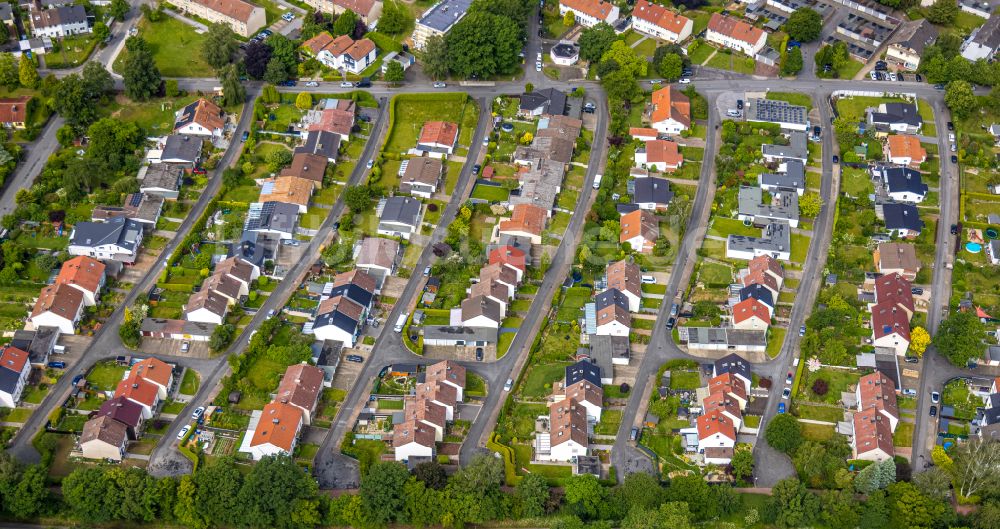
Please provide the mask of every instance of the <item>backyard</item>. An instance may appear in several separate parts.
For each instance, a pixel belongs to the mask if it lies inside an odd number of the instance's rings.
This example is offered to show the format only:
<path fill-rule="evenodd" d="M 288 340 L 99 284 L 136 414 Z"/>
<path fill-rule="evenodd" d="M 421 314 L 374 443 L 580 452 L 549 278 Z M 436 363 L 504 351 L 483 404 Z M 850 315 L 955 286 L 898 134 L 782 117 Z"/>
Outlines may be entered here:
<path fill-rule="evenodd" d="M 197 32 L 192 26 L 168 16 L 164 16 L 159 22 L 151 23 L 143 18 L 139 25 L 140 35 L 146 40 L 153 54 L 156 65 L 164 77 L 210 77 L 214 74 L 213 70 L 203 58 L 201 51 L 207 34 Z M 118 71 L 123 55 L 121 53 L 115 63 L 115 70 Z"/>
<path fill-rule="evenodd" d="M 404 153 L 415 146 L 424 123 L 431 121 L 447 121 L 459 124 L 459 143 L 468 146 L 478 120 L 478 104 L 464 94 L 414 94 L 396 96 L 393 100 L 391 109 L 392 123 L 383 152 L 388 153 Z"/>

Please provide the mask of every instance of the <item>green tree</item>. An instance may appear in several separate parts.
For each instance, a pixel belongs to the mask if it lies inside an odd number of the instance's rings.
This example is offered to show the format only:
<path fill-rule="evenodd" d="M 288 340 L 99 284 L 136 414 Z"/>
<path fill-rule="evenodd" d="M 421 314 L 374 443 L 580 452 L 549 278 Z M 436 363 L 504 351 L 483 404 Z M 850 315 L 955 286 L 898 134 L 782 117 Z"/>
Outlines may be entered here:
<path fill-rule="evenodd" d="M 871 464 L 862 469 L 855 477 L 854 482 L 855 490 L 862 494 L 868 494 L 881 488 L 880 483 L 877 464 Z"/>
<path fill-rule="evenodd" d="M 626 71 L 632 76 L 637 78 L 646 75 L 648 65 L 648 61 L 644 56 L 640 56 L 636 51 L 622 40 L 615 40 L 601 58 L 601 62 L 612 60 L 616 62 L 622 70 Z"/>
<path fill-rule="evenodd" d="M 278 149 L 267 155 L 267 161 L 269 169 L 273 172 L 276 172 L 291 162 L 293 157 L 292 153 L 286 149 Z"/>
<path fill-rule="evenodd" d="M 296 464 L 290 456 L 268 456 L 255 464 L 246 478 L 238 495 L 238 501 L 241 508 L 240 525 L 252 527 L 272 527 L 280 529 L 312 529 L 319 520 L 318 503 L 314 501 L 318 490 L 316 482 Z"/>
<path fill-rule="evenodd" d="M 116 505 L 120 502 L 120 498 L 111 481 L 107 478 L 105 470 L 99 467 L 81 467 L 70 473 L 61 483 L 63 500 L 73 517 L 86 523 L 100 523 L 112 520 L 116 514 Z"/>
<path fill-rule="evenodd" d="M 807 7 L 794 10 L 784 25 L 783 28 L 792 40 L 803 42 L 810 42 L 819 38 L 822 27 L 822 17 L 813 9 Z"/>
<path fill-rule="evenodd" d="M 673 54 L 667 54 L 660 61 L 656 63 L 657 72 L 666 79 L 671 81 L 680 78 L 683 68 L 683 60 L 679 55 Z"/>
<path fill-rule="evenodd" d="M 520 63 L 519 54 L 522 47 L 522 29 L 513 19 L 485 12 L 474 12 L 467 15 L 454 25 L 445 38 L 450 72 L 465 78 L 486 78 L 515 71 Z"/>
<path fill-rule="evenodd" d="M 206 525 L 225 525 L 234 526 L 238 524 L 240 520 L 239 515 L 243 507 L 240 503 L 238 497 L 244 482 L 243 474 L 239 471 L 231 458 L 225 458 L 214 464 L 201 468 L 193 475 L 194 493 L 194 513 L 185 514 L 192 517 L 195 522 L 203 520 Z M 178 506 L 183 503 L 183 491 L 178 489 Z"/>
<path fill-rule="evenodd" d="M 926 11 L 927 20 L 935 24 L 942 25 L 949 25 L 954 21 L 959 12 L 959 8 L 955 0 L 936 0 Z"/>
<path fill-rule="evenodd" d="M 397 61 L 392 61 L 388 63 L 384 77 L 386 81 L 393 83 L 398 83 L 403 81 L 405 76 L 405 72 L 401 64 Z"/>
<path fill-rule="evenodd" d="M 730 465 L 732 466 L 733 474 L 737 479 L 744 480 L 752 476 L 754 464 L 752 449 L 741 449 L 734 452 Z"/>
<path fill-rule="evenodd" d="M 950 500 L 951 494 L 951 477 L 946 469 L 936 466 L 932 467 L 914 475 L 912 481 L 913 485 L 918 488 L 922 494 L 933 499 L 944 501 Z"/>
<path fill-rule="evenodd" d="M 567 479 L 564 489 L 566 503 L 573 512 L 584 518 L 595 518 L 599 513 L 607 493 L 595 476 L 587 474 L 573 476 Z"/>
<path fill-rule="evenodd" d="M 378 21 L 378 32 L 392 35 L 402 33 L 409 23 L 410 17 L 400 4 L 394 0 L 390 0 L 383 3 L 383 9 Z"/>
<path fill-rule="evenodd" d="M 717 515 L 717 509 L 716 500 L 710 487 L 700 476 L 686 475 L 673 479 L 665 494 L 667 501 L 686 503 L 696 520 L 707 520 Z"/>
<path fill-rule="evenodd" d="M 910 529 L 921 529 L 935 527 L 946 516 L 947 507 L 944 503 L 924 496 L 915 486 L 908 482 L 901 482 L 891 485 L 888 489 L 889 494 L 890 518 L 895 527 L 906 527 Z"/>
<path fill-rule="evenodd" d="M 828 528 L 832 529 L 852 529 L 859 527 L 860 515 L 856 500 L 849 492 L 841 490 L 824 492 L 820 497 L 820 502 L 822 506 L 822 510 L 819 517 Z"/>
<path fill-rule="evenodd" d="M 296 96 L 295 106 L 301 110 L 305 110 L 309 109 L 313 106 L 313 102 L 312 95 L 307 92 L 301 92 Z"/>
<path fill-rule="evenodd" d="M 982 341 L 985 331 L 985 327 L 973 312 L 956 311 L 951 313 L 945 320 L 940 323 L 937 333 L 933 339 L 933 343 L 938 352 L 946 358 L 954 365 L 964 367 L 970 361 L 982 357 Z"/>
<path fill-rule="evenodd" d="M 234 34 L 229 26 L 219 23 L 215 23 L 210 25 L 201 49 L 202 56 L 209 65 L 218 70 L 231 63 L 234 54 L 237 48 L 237 44 Z"/>
<path fill-rule="evenodd" d="M 602 77 L 602 85 L 608 94 L 609 98 L 622 101 L 630 101 L 635 98 L 639 93 L 639 87 L 634 76 L 623 70 L 619 70 Z"/>
<path fill-rule="evenodd" d="M 785 59 L 781 66 L 781 73 L 784 75 L 795 75 L 804 67 L 802 53 L 800 47 L 793 47 L 786 52 Z"/>
<path fill-rule="evenodd" d="M 690 529 L 695 526 L 690 522 L 692 516 L 687 504 L 682 502 L 668 502 L 660 505 L 656 508 L 646 509 L 639 507 L 632 508 L 621 522 L 621 529 Z"/>
<path fill-rule="evenodd" d="M 123 321 L 119 327 L 119 336 L 124 346 L 134 349 L 137 349 L 141 344 L 142 339 L 141 334 L 141 324 L 146 315 L 147 310 L 144 305 L 137 305 L 126 309 Z"/>
<path fill-rule="evenodd" d="M 822 199 L 819 194 L 810 192 L 802 195 L 799 199 L 799 214 L 804 217 L 814 218 L 818 216 L 821 210 L 823 203 Z"/>
<path fill-rule="evenodd" d="M 765 433 L 765 438 L 768 444 L 775 449 L 790 454 L 795 452 L 803 440 L 801 430 L 801 426 L 795 418 L 789 414 L 779 414 L 767 425 Z"/>
<path fill-rule="evenodd" d="M 31 465 L 25 469 L 17 483 L 9 492 L 4 494 L 5 509 L 18 518 L 25 519 L 32 518 L 46 510 L 49 498 L 49 492 L 47 486 L 47 469 L 39 465 Z"/>
<path fill-rule="evenodd" d="M 1000 504 L 996 501 L 989 501 L 984 503 L 974 516 L 973 525 L 974 529 L 993 529 L 1000 526 Z"/>
<path fill-rule="evenodd" d="M 102 99 L 114 89 L 114 81 L 110 73 L 99 61 L 91 61 L 86 63 L 81 74 L 80 79 L 83 84 L 83 88 L 86 95 L 89 99 Z M 90 101 L 91 105 L 94 102 Z"/>
<path fill-rule="evenodd" d="M 130 7 L 127 0 L 112 0 L 109 8 L 109 12 L 115 19 L 119 20 L 123 19 L 130 9 Z"/>
<path fill-rule="evenodd" d="M 131 36 L 126 41 L 126 54 L 121 67 L 126 96 L 135 101 L 146 101 L 160 90 L 162 79 L 153 59 L 152 54 L 145 40 L 138 36 Z"/>
<path fill-rule="evenodd" d="M 103 42 L 110 37 L 110 30 L 108 26 L 103 21 L 99 21 L 94 24 L 92 31 L 95 38 L 98 42 Z M 3 26 L 6 28 L 6 25 Z"/>
<path fill-rule="evenodd" d="M 446 472 L 443 466 L 434 461 L 428 461 L 418 464 L 415 468 L 413 472 L 415 478 L 423 482 L 427 487 L 437 490 L 442 490 L 447 486 L 448 480 Z"/>
<path fill-rule="evenodd" d="M 406 468 L 397 462 L 376 462 L 369 467 L 367 473 L 362 476 L 359 492 L 366 513 L 366 517 L 371 524 L 378 526 L 383 526 L 395 520 L 398 513 L 403 510 L 405 499 L 403 495 L 404 487 L 409 478 Z"/>
<path fill-rule="evenodd" d="M 449 56 L 446 42 L 443 36 L 435 35 L 427 39 L 424 48 L 421 53 L 424 72 L 430 77 L 435 80 L 447 77 L 449 72 Z"/>
<path fill-rule="evenodd" d="M 581 32 L 578 42 L 580 49 L 580 58 L 586 61 L 593 63 L 600 61 L 605 53 L 618 38 L 614 28 L 605 22 L 601 22 L 591 27 L 585 29 Z"/>
<path fill-rule="evenodd" d="M 11 53 L 0 53 L 0 84 L 6 87 L 10 90 L 16 89 L 19 83 L 18 64 L 14 57 Z"/>
<path fill-rule="evenodd" d="M 332 27 L 332 33 L 336 36 L 353 34 L 353 33 L 358 21 L 357 15 L 352 11 L 346 10 L 337 18 Z"/>
<path fill-rule="evenodd" d="M 878 487 L 883 489 L 896 482 L 896 465 L 894 459 L 887 459 L 877 464 Z"/>
<path fill-rule="evenodd" d="M 647 473 L 638 472 L 627 475 L 621 484 L 613 489 L 610 494 L 610 500 L 607 504 L 616 506 L 621 512 L 614 517 L 618 518 L 623 517 L 631 510 L 636 508 L 646 510 L 654 509 L 666 500 L 665 492 L 656 478 Z"/>
<path fill-rule="evenodd" d="M 122 121 L 110 118 L 103 118 L 88 127 L 88 136 L 90 140 L 87 156 L 102 162 L 112 171 L 117 171 L 125 165 L 126 158 L 133 154 L 144 141 L 143 133 L 133 121 Z"/>
<path fill-rule="evenodd" d="M 229 346 L 235 334 L 235 327 L 230 324 L 225 324 L 223 325 L 217 325 L 212 334 L 209 341 L 209 347 L 214 352 L 221 352 Z"/>
<path fill-rule="evenodd" d="M 38 87 L 40 80 L 36 65 L 33 60 L 25 56 L 23 56 L 19 61 L 19 81 L 22 86 L 33 89 Z"/>
<path fill-rule="evenodd" d="M 809 492 L 801 482 L 794 478 L 789 478 L 780 481 L 772 487 L 772 495 L 770 501 L 770 507 L 775 513 L 775 523 L 780 527 L 799 527 L 811 524 L 820 510 L 820 501 L 813 493 Z"/>
<path fill-rule="evenodd" d="M 572 28 L 575 24 L 575 15 L 573 11 L 568 10 L 563 16 L 562 24 L 567 27 Z"/>
<path fill-rule="evenodd" d="M 542 516 L 545 512 L 545 507 L 550 497 L 550 493 L 546 479 L 539 474 L 531 473 L 523 477 L 516 487 L 514 495 L 517 507 L 517 513 L 519 517 L 525 518 Z"/>
<path fill-rule="evenodd" d="M 953 113 L 961 119 L 967 117 L 980 106 L 970 83 L 963 80 L 955 80 L 948 83 L 945 93 L 945 102 Z"/>
<path fill-rule="evenodd" d="M 296 44 L 280 33 L 276 33 L 267 39 L 266 45 L 270 50 L 270 60 L 276 59 L 282 63 L 285 69 L 287 75 L 291 75 L 292 73 L 297 71 L 298 57 L 298 53 L 296 50 Z M 347 11 L 355 16 L 352 12 Z"/>
<path fill-rule="evenodd" d="M 350 209 L 353 214 L 358 214 L 368 210 L 372 207 L 372 197 L 370 188 L 366 186 L 353 186 L 347 188 L 344 193 L 344 202 Z"/>
<path fill-rule="evenodd" d="M 274 84 L 278 84 L 282 83 L 288 79 L 288 73 L 284 64 L 280 59 L 272 58 L 268 63 L 263 77 L 266 82 Z"/>
<path fill-rule="evenodd" d="M 223 90 L 223 105 L 228 106 L 234 106 L 246 101 L 246 90 L 239 78 L 239 73 L 235 64 L 230 64 L 223 67 L 220 73 L 220 80 Z"/>

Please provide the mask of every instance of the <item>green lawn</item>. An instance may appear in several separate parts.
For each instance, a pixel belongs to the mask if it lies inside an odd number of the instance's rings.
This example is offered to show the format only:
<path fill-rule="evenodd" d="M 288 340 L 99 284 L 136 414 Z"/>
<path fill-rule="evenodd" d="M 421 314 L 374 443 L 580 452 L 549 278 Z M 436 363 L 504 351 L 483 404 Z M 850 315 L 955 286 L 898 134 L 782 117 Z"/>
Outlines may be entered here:
<path fill-rule="evenodd" d="M 831 425 L 822 425 L 807 423 L 800 423 L 803 437 L 807 440 L 822 441 L 832 438 L 835 433 L 835 426 Z"/>
<path fill-rule="evenodd" d="M 810 109 L 812 108 L 812 99 L 810 95 L 805 93 L 781 92 L 768 92 L 767 99 L 773 100 L 784 101 L 794 105 L 804 106 Z"/>
<path fill-rule="evenodd" d="M 784 339 L 787 333 L 787 329 L 782 327 L 770 326 L 770 334 L 766 348 L 766 353 L 770 359 L 777 357 L 780 352 L 783 345 Z"/>
<path fill-rule="evenodd" d="M 732 268 L 725 264 L 710 262 L 702 262 L 698 278 L 707 285 L 727 285 L 733 281 L 733 273 Z"/>
<path fill-rule="evenodd" d="M 526 398 L 542 398 L 551 394 L 551 387 L 553 383 L 563 378 L 565 374 L 565 369 L 571 362 L 558 362 L 556 363 L 535 365 L 531 367 L 525 376 L 521 392 L 521 395 Z"/>
<path fill-rule="evenodd" d="M 893 443 L 895 446 L 906 447 L 911 447 L 912 445 L 913 436 L 915 425 L 912 423 L 902 421 L 898 423 L 897 428 L 893 435 Z"/>
<path fill-rule="evenodd" d="M 699 65 L 703 64 L 705 61 L 712 53 L 716 49 L 711 46 L 706 44 L 700 44 L 693 53 L 688 54 L 692 64 Z M 707 24 L 707 18 L 706 20 L 706 26 Z"/>
<path fill-rule="evenodd" d="M 200 385 L 200 376 L 192 369 L 189 368 L 185 370 L 184 376 L 179 389 L 181 394 L 189 395 L 193 395 L 197 393 Z"/>
<path fill-rule="evenodd" d="M 621 424 L 623 412 L 620 410 L 604 410 L 601 414 L 601 421 L 594 427 L 594 433 L 600 435 L 608 435 L 612 436 L 616 435 Z"/>
<path fill-rule="evenodd" d="M 854 59 L 849 59 L 846 64 L 837 70 L 840 79 L 851 79 L 863 68 L 864 64 Z"/>
<path fill-rule="evenodd" d="M 729 235 L 760 236 L 760 229 L 752 226 L 747 226 L 741 221 L 737 219 L 719 217 L 715 217 L 712 222 L 712 226 L 707 233 L 708 235 L 724 237 Z"/>
<path fill-rule="evenodd" d="M 472 198 L 485 200 L 491 202 L 501 202 L 509 199 L 509 191 L 500 186 L 495 186 L 481 185 L 477 184 L 474 188 L 470 198 Z"/>
<path fill-rule="evenodd" d="M 921 130 L 921 134 L 926 136 L 935 137 L 936 135 L 936 129 L 933 110 L 929 103 L 923 99 L 918 99 L 918 111 L 923 121 L 923 124 Z"/>
<path fill-rule="evenodd" d="M 175 121 L 175 112 L 197 99 L 195 95 L 176 98 L 164 98 L 146 102 L 130 102 L 112 112 L 111 117 L 117 120 L 134 122 L 145 131 L 155 134 L 163 134 L 172 132 Z"/>
<path fill-rule="evenodd" d="M 393 118 L 392 128 L 387 138 L 383 151 L 393 153 L 402 153 L 414 147 L 424 123 L 430 121 L 447 121 L 464 125 L 469 121 L 465 120 L 465 113 L 471 113 L 473 120 L 473 128 L 478 116 L 478 110 L 474 100 L 469 99 L 466 94 L 445 94 L 409 94 L 396 96 L 393 100 L 392 114 Z M 460 136 L 466 134 L 460 126 Z M 467 132 L 470 136 L 474 130 Z"/>
<path fill-rule="evenodd" d="M 52 69 L 71 68 L 78 66 L 84 62 L 90 55 L 94 49 L 97 43 L 97 39 L 91 34 L 63 38 L 58 51 L 53 51 L 45 54 L 45 62 L 47 67 Z"/>
<path fill-rule="evenodd" d="M 652 58 L 655 52 L 657 45 L 657 40 L 650 38 L 648 38 L 633 48 L 639 55 L 647 56 L 648 58 Z"/>
<path fill-rule="evenodd" d="M 119 383 L 123 378 L 126 368 L 118 365 L 113 361 L 106 361 L 96 364 L 86 376 L 88 384 L 96 389 L 104 391 L 114 391 Z"/>
<path fill-rule="evenodd" d="M 720 52 L 711 58 L 705 66 L 728 71 L 750 75 L 754 73 L 754 66 L 750 64 L 754 60 L 738 54 L 728 54 Z"/>
<path fill-rule="evenodd" d="M 505 333 L 501 333 L 498 338 L 497 351 L 497 359 L 501 358 L 508 352 L 512 342 L 517 333 L 507 332 Z"/>
<path fill-rule="evenodd" d="M 151 23 L 144 19 L 139 23 L 140 35 L 148 42 L 156 64 L 163 77 L 210 77 L 214 75 L 214 71 L 202 57 L 201 51 L 207 34 L 198 34 L 193 27 L 165 15 L 160 22 Z M 116 71 L 124 54 L 123 52 L 116 61 Z"/>
<path fill-rule="evenodd" d="M 676 390 L 692 390 L 696 389 L 701 385 L 700 376 L 698 371 L 676 370 L 671 370 L 671 375 L 670 388 Z"/>
<path fill-rule="evenodd" d="M 860 377 L 860 373 L 855 370 L 851 370 L 827 368 L 822 368 L 815 372 L 803 371 L 797 398 L 801 398 L 810 402 L 830 404 L 836 404 L 840 399 L 841 392 L 848 391 L 856 384 Z M 820 379 L 827 381 L 828 391 L 820 396 L 812 391 L 813 382 Z"/>
<path fill-rule="evenodd" d="M 799 403 L 796 407 L 797 415 L 801 418 L 835 423 L 843 419 L 844 415 L 844 410 L 837 406 L 826 406 L 814 405 L 803 403 Z"/>

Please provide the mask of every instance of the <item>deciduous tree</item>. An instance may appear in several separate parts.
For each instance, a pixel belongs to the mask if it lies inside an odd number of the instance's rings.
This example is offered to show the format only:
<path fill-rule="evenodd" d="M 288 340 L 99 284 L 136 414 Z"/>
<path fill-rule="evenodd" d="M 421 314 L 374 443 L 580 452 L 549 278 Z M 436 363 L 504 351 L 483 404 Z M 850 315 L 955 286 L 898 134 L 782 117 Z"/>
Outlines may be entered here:
<path fill-rule="evenodd" d="M 162 81 L 160 73 L 156 66 L 151 53 L 145 40 L 138 36 L 131 36 L 126 42 L 126 54 L 122 66 L 122 73 L 126 96 L 133 100 L 140 101 L 147 100 L 159 91 Z"/>
<path fill-rule="evenodd" d="M 593 26 L 582 31 L 578 40 L 578 44 L 580 47 L 580 59 L 593 63 L 600 61 L 604 54 L 618 38 L 613 27 L 603 21 Z"/>
<path fill-rule="evenodd" d="M 397 61 L 390 61 L 386 67 L 385 80 L 392 83 L 398 83 L 403 81 L 405 76 L 405 72 L 401 64 Z"/>
<path fill-rule="evenodd" d="M 792 40 L 803 42 L 810 42 L 819 38 L 822 27 L 822 17 L 814 10 L 807 7 L 794 10 L 784 25 L 783 28 Z"/>
<path fill-rule="evenodd" d="M 952 23 L 958 14 L 959 8 L 955 0 L 936 0 L 926 11 L 927 20 L 935 24 L 942 25 L 947 25 Z"/>
<path fill-rule="evenodd" d="M 222 68 L 220 75 L 220 80 L 223 90 L 223 104 L 226 106 L 238 105 L 246 100 L 246 91 L 242 83 L 239 79 L 239 75 L 235 64 L 229 64 Z"/>
<path fill-rule="evenodd" d="M 800 47 L 793 47 L 786 52 L 785 59 L 781 66 L 781 73 L 784 75 L 794 75 L 801 71 L 804 65 L 802 54 Z"/>
<path fill-rule="evenodd" d="M 38 87 L 40 80 L 36 65 L 33 60 L 23 55 L 19 61 L 18 69 L 19 71 L 19 81 L 22 86 L 33 89 Z"/>
<path fill-rule="evenodd" d="M 247 45 L 244 55 L 244 64 L 246 69 L 247 75 L 255 79 L 263 79 L 269 62 L 271 58 L 271 48 L 267 45 L 261 42 L 252 42 Z"/>
<path fill-rule="evenodd" d="M 514 496 L 516 501 L 517 513 L 520 517 L 538 517 L 545 514 L 545 507 L 550 497 L 550 493 L 547 482 L 540 474 L 532 473 L 524 476 L 516 487 Z"/>
<path fill-rule="evenodd" d="M 938 331 L 932 342 L 940 354 L 947 358 L 954 365 L 964 367 L 969 361 L 982 357 L 982 340 L 986 329 L 973 312 L 965 312 L 957 311 L 950 314 L 939 326 Z"/>
<path fill-rule="evenodd" d="M 237 48 L 237 45 L 234 34 L 228 26 L 220 23 L 215 23 L 210 25 L 201 50 L 202 56 L 208 64 L 217 70 L 230 63 Z"/>
<path fill-rule="evenodd" d="M 788 414 L 779 414 L 773 418 L 766 428 L 765 437 L 769 445 L 775 449 L 787 453 L 793 453 L 799 446 L 802 442 L 802 438 L 801 427 L 796 419 Z"/>
<path fill-rule="evenodd" d="M 341 13 L 333 24 L 332 29 L 332 33 L 336 36 L 352 34 L 358 20 L 357 15 L 352 11 L 346 10 L 342 13 Z"/>
<path fill-rule="evenodd" d="M 367 473 L 362 476 L 359 493 L 369 522 L 377 526 L 382 526 L 396 519 L 397 514 L 403 511 L 405 499 L 403 495 L 404 487 L 409 478 L 406 468 L 397 462 L 376 462 L 370 466 Z"/>
<path fill-rule="evenodd" d="M 962 118 L 967 116 L 976 109 L 979 105 L 970 83 L 964 80 L 955 80 L 948 83 L 945 94 L 945 102 L 949 108 L 957 117 Z"/>
<path fill-rule="evenodd" d="M 383 3 L 383 9 L 378 21 L 378 32 L 392 35 L 400 33 L 406 28 L 410 20 L 409 16 L 402 6 L 394 0 L 390 0 Z"/>
<path fill-rule="evenodd" d="M 500 74 L 509 74 L 515 70 L 520 61 L 518 56 L 522 46 L 522 30 L 515 21 L 509 18 L 485 12 L 469 13 L 458 22 L 446 36 L 448 63 L 451 72 L 462 77 L 484 79 Z"/>
<path fill-rule="evenodd" d="M 911 332 L 911 339 L 908 351 L 912 356 L 921 357 L 931 342 L 931 337 L 925 328 L 916 325 Z"/>

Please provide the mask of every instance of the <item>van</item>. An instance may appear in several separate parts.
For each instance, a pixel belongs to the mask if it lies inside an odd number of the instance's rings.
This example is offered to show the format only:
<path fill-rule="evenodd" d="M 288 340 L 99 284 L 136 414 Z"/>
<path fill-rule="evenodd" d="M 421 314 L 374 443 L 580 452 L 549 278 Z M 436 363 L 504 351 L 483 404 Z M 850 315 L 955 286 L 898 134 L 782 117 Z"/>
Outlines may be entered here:
<path fill-rule="evenodd" d="M 402 313 L 398 318 L 394 327 L 394 331 L 397 333 L 401 333 L 406 322 L 408 318 L 408 313 Z"/>
<path fill-rule="evenodd" d="M 654 276 L 650 275 L 642 275 L 641 278 L 641 282 L 645 284 L 655 284 L 656 280 Z"/>
<path fill-rule="evenodd" d="M 602 174 L 596 174 L 595 177 L 593 185 L 593 189 L 599 189 L 602 178 Z"/>

